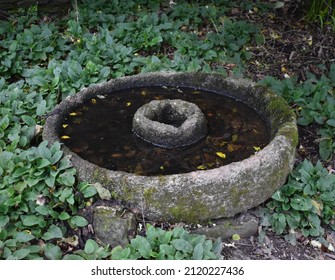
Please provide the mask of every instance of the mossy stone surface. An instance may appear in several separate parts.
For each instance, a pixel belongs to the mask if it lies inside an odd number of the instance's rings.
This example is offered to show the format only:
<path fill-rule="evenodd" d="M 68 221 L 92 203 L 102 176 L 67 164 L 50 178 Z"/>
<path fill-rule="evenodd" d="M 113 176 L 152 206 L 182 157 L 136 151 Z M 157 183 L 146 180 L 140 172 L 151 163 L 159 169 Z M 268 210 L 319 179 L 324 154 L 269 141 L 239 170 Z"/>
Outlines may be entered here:
<path fill-rule="evenodd" d="M 270 198 L 274 192 L 284 184 L 287 176 L 293 167 L 295 149 L 298 142 L 298 136 L 295 115 L 283 99 L 266 88 L 257 86 L 253 83 L 245 79 L 224 78 L 219 74 L 159 72 L 143 74 L 115 79 L 108 82 L 85 89 L 59 104 L 47 120 L 44 129 L 43 136 L 51 144 L 55 141 L 60 141 L 58 130 L 64 117 L 74 108 L 83 102 L 100 94 L 111 94 L 115 91 L 127 88 L 148 86 L 189 87 L 225 94 L 243 102 L 254 109 L 268 122 L 271 133 L 271 140 L 269 144 L 254 155 L 241 161 L 232 163 L 215 169 L 196 171 L 188 173 L 162 176 L 140 176 L 124 172 L 107 170 L 82 159 L 64 146 L 64 151 L 70 158 L 77 170 L 80 180 L 94 183 L 98 182 L 112 193 L 115 198 L 121 201 L 128 207 L 139 209 L 148 219 L 156 221 L 183 222 L 198 222 L 233 216 L 256 206 Z"/>

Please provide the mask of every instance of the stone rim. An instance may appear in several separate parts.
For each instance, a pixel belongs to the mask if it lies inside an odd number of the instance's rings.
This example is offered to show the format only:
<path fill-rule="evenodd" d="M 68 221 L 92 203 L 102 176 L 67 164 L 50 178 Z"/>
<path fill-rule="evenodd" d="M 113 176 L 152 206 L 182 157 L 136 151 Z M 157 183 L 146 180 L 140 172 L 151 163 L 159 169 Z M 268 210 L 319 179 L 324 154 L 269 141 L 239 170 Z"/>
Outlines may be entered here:
<path fill-rule="evenodd" d="M 142 139 L 157 146 L 168 148 L 186 146 L 194 143 L 205 137 L 207 133 L 207 124 L 205 116 L 197 105 L 178 99 L 166 99 L 164 100 L 154 100 L 140 107 L 136 112 L 133 119 L 133 132 Z M 173 121 L 178 123 L 177 125 L 167 124 L 162 119 L 166 118 L 168 117 L 171 122 Z M 170 116 L 165 116 L 166 113 Z"/>
<path fill-rule="evenodd" d="M 115 198 L 122 201 L 131 208 L 137 208 L 149 219 L 158 221 L 183 222 L 197 222 L 233 216 L 256 206 L 269 199 L 276 190 L 285 183 L 287 176 L 293 167 L 295 151 L 298 139 L 295 115 L 284 100 L 266 88 L 257 86 L 248 80 L 231 78 L 225 78 L 218 74 L 192 73 L 158 72 L 126 77 L 115 79 L 103 84 L 96 85 L 84 90 L 73 96 L 69 97 L 55 108 L 48 118 L 44 127 L 43 136 L 51 144 L 56 141 L 62 142 L 58 134 L 58 130 L 65 115 L 83 102 L 100 94 L 104 94 L 125 88 L 152 86 L 189 87 L 226 94 L 243 102 L 255 109 L 270 123 L 271 142 L 255 155 L 241 161 L 229 164 L 215 169 L 162 176 L 143 176 L 104 169 L 84 160 L 64 146 L 64 154 L 68 156 L 76 168 L 79 179 L 91 183 L 98 183 L 113 193 Z"/>

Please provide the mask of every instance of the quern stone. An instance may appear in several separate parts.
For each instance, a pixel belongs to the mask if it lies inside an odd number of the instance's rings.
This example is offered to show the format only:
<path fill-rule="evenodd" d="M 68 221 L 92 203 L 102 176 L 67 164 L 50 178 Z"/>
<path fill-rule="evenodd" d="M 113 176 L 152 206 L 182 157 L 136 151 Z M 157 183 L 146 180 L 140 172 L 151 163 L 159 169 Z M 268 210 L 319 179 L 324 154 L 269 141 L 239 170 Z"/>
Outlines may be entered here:
<path fill-rule="evenodd" d="M 51 145 L 56 141 L 60 141 L 59 128 L 62 124 L 65 117 L 73 110 L 84 102 L 98 95 L 114 94 L 115 91 L 132 88 L 156 86 L 179 87 L 187 87 L 224 94 L 243 102 L 258 112 L 269 123 L 270 135 L 271 139 L 269 144 L 249 158 L 210 170 L 202 170 L 179 174 L 152 176 L 141 176 L 120 171 L 114 171 L 103 168 L 84 160 L 64 146 L 64 153 L 69 156 L 76 169 L 80 180 L 94 183 L 98 182 L 112 193 L 116 199 L 124 202 L 127 207 L 140 209 L 148 219 L 156 221 L 183 222 L 190 222 L 194 223 L 227 217 L 231 217 L 259 205 L 271 197 L 275 191 L 285 183 L 287 177 L 293 166 L 298 136 L 295 114 L 283 99 L 272 92 L 268 88 L 257 86 L 249 80 L 232 78 L 225 78 L 220 74 L 159 72 L 119 78 L 85 89 L 61 102 L 49 116 L 44 127 L 43 136 Z"/>

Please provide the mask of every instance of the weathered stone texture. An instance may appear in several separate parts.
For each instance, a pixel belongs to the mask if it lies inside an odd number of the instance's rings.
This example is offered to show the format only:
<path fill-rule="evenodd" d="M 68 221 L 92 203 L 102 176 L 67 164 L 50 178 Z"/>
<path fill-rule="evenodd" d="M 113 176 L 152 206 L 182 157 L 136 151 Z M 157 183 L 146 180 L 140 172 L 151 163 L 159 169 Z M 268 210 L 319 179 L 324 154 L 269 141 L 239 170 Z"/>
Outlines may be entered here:
<path fill-rule="evenodd" d="M 129 207 L 141 209 L 144 215 L 151 220 L 177 222 L 175 221 L 192 222 L 205 221 L 227 217 L 232 217 L 237 214 L 257 206 L 271 197 L 273 193 L 285 183 L 287 176 L 292 169 L 298 137 L 295 115 L 284 100 L 265 88 L 255 86 L 252 82 L 243 79 L 225 78 L 218 74 L 162 72 L 164 73 L 152 73 L 115 79 L 105 83 L 88 88 L 62 102 L 47 119 L 43 134 L 44 138 L 51 144 L 55 141 L 61 141 L 58 134 L 58 129 L 61 125 L 64 117 L 83 102 L 100 94 L 113 94 L 113 92 L 124 88 L 154 86 L 189 87 L 226 94 L 245 103 L 259 112 L 263 118 L 269 122 L 270 127 L 271 141 L 266 147 L 247 159 L 210 170 L 204 170 L 181 174 L 176 174 L 164 176 L 140 176 L 133 174 L 108 170 L 85 161 L 64 146 L 64 153 L 70 156 L 81 180 L 93 183 L 99 182 L 103 187 L 110 190 L 116 198 L 126 203 Z"/>

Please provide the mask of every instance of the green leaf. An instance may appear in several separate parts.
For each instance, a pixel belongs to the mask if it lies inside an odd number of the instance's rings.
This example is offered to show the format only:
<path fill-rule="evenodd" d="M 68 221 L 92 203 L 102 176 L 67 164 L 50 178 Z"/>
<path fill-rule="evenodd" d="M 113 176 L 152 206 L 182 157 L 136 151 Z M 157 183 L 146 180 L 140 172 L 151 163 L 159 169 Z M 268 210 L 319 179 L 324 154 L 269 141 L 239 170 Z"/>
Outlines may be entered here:
<path fill-rule="evenodd" d="M 162 244 L 159 246 L 160 250 L 159 250 L 163 255 L 170 256 L 174 256 L 175 252 L 176 252 L 175 248 L 171 245 L 166 244 Z"/>
<path fill-rule="evenodd" d="M 58 176 L 57 181 L 61 184 L 63 184 L 67 186 L 73 186 L 75 182 L 75 178 L 74 173 L 73 171 L 67 171 L 59 175 L 59 178 Z"/>
<path fill-rule="evenodd" d="M 35 127 L 36 125 L 36 124 L 35 120 L 31 117 L 27 115 L 24 115 L 21 117 L 25 124 L 29 125 L 27 126 Z"/>
<path fill-rule="evenodd" d="M 46 112 L 47 108 L 46 107 L 46 100 L 42 100 L 42 101 L 38 103 L 36 111 L 37 116 L 43 116 Z"/>
<path fill-rule="evenodd" d="M 18 250 L 13 252 L 13 255 L 6 259 L 10 259 L 19 260 L 23 259 L 30 254 L 30 251 L 26 249 L 20 249 Z"/>
<path fill-rule="evenodd" d="M 204 251 L 203 246 L 201 243 L 198 243 L 194 248 L 192 256 L 193 261 L 194 260 L 201 260 L 203 259 L 203 255 Z"/>
<path fill-rule="evenodd" d="M 131 249 L 128 247 L 124 249 L 120 246 L 115 246 L 117 247 L 114 247 L 111 253 L 112 259 L 113 260 L 124 260 L 129 259 L 130 253 L 131 253 Z"/>
<path fill-rule="evenodd" d="M 71 223 L 76 226 L 79 227 L 84 227 L 89 224 L 88 223 L 88 222 L 84 217 L 80 216 L 75 216 L 71 218 Z"/>
<path fill-rule="evenodd" d="M 8 216 L 0 216 L 0 229 L 6 225 L 9 221 L 10 220 Z"/>
<path fill-rule="evenodd" d="M 84 260 L 84 258 L 78 255 L 74 254 L 68 254 L 64 256 L 63 259 L 64 260 Z"/>
<path fill-rule="evenodd" d="M 97 191 L 96 188 L 92 186 L 89 186 L 82 191 L 84 197 L 87 198 L 93 197 L 96 193 L 97 195 Z"/>
<path fill-rule="evenodd" d="M 99 247 L 99 246 L 94 240 L 90 239 L 89 238 L 86 242 L 84 249 L 85 253 L 90 255 L 97 251 Z"/>
<path fill-rule="evenodd" d="M 271 198 L 275 200 L 280 202 L 284 202 L 284 201 L 281 190 L 277 190 L 272 196 Z"/>
<path fill-rule="evenodd" d="M 51 243 L 47 243 L 44 248 L 44 255 L 45 255 L 47 259 L 52 260 L 60 260 L 62 257 L 62 252 L 60 248 L 58 246 Z"/>
<path fill-rule="evenodd" d="M 63 221 L 66 220 L 67 220 L 71 217 L 70 216 L 67 212 L 62 212 L 60 213 L 58 218 Z"/>
<path fill-rule="evenodd" d="M 36 225 L 42 222 L 43 220 L 44 219 L 40 216 L 32 215 L 27 215 L 22 218 L 23 225 L 26 226 L 31 226 Z"/>
<path fill-rule="evenodd" d="M 62 157 L 63 156 L 63 152 L 61 151 L 57 151 L 57 152 L 53 154 L 50 160 L 51 165 L 53 165 L 57 163 Z"/>
<path fill-rule="evenodd" d="M 35 237 L 35 236 L 29 233 L 25 232 L 18 232 L 13 236 L 14 238 L 17 242 L 21 242 L 24 243 L 34 239 Z"/>
<path fill-rule="evenodd" d="M 60 228 L 55 225 L 51 225 L 48 230 L 43 236 L 42 238 L 47 241 L 51 239 L 55 239 L 56 238 L 60 239 L 63 238 L 63 234 Z"/>
<path fill-rule="evenodd" d="M 193 251 L 193 247 L 188 241 L 181 239 L 174 239 L 176 240 L 172 240 L 171 243 L 175 248 L 177 250 L 181 251 L 185 253 L 191 253 Z"/>
<path fill-rule="evenodd" d="M 152 248 L 148 240 L 145 238 L 141 236 L 135 236 L 137 237 L 131 240 L 131 245 L 132 245 L 134 249 L 138 250 L 138 251 L 143 258 L 148 259 L 150 258 Z"/>
<path fill-rule="evenodd" d="M 290 204 L 293 209 L 301 211 L 308 211 L 312 209 L 313 207 L 312 201 L 310 198 L 306 197 L 306 198 L 304 197 L 295 195 L 291 200 L 291 202 Z"/>
<path fill-rule="evenodd" d="M 45 159 L 50 160 L 51 156 L 51 152 L 47 146 L 47 142 L 45 141 L 43 142 L 39 145 L 38 150 L 40 156 Z"/>

